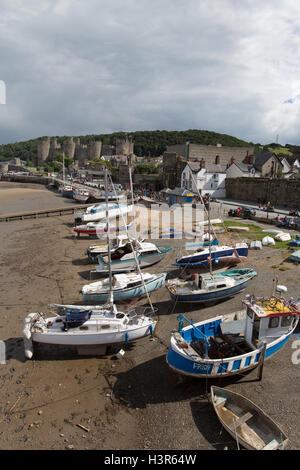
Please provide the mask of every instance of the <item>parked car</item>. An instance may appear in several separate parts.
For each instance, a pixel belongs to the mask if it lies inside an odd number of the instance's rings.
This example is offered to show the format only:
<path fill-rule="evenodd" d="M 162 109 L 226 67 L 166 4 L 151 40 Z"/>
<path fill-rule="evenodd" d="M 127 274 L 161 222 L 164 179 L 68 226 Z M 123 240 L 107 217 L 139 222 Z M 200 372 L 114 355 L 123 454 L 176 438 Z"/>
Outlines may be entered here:
<path fill-rule="evenodd" d="M 256 216 L 256 211 L 254 209 L 248 208 L 242 208 L 241 215 L 241 217 L 251 219 L 251 218 Z"/>
<path fill-rule="evenodd" d="M 230 216 L 239 217 L 250 219 L 256 215 L 256 211 L 253 209 L 244 207 L 233 210 L 235 209 L 230 209 L 228 212 L 229 217 Z"/>

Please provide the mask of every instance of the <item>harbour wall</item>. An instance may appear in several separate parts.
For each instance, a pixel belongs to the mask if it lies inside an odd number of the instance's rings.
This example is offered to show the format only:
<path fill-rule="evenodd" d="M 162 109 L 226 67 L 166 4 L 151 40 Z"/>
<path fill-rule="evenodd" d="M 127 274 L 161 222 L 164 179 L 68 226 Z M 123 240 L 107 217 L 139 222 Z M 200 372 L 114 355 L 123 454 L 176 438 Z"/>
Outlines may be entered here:
<path fill-rule="evenodd" d="M 265 203 L 269 201 L 273 206 L 286 206 L 291 207 L 295 204 L 300 205 L 300 178 L 292 179 L 278 178 L 274 179 L 264 178 L 240 177 L 242 178 L 226 178 L 226 198 L 238 200 Z"/>

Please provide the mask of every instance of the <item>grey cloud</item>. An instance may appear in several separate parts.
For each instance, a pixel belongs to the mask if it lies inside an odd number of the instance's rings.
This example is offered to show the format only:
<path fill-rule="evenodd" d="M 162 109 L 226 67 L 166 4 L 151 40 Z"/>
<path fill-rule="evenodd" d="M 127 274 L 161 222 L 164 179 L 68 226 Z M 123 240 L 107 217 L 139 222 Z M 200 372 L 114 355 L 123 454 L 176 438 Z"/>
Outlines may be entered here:
<path fill-rule="evenodd" d="M 117 130 L 176 129 L 198 128 L 227 133 L 249 141 L 273 141 L 272 128 L 263 127 L 262 118 L 272 106 L 266 85 L 262 82 L 260 69 L 266 62 L 259 55 L 264 37 L 256 22 L 257 2 L 238 2 L 234 0 L 186 1 L 173 0 L 127 1 L 115 0 L 111 2 L 91 0 L 70 2 L 62 1 L 25 2 L 23 10 L 14 7 L 8 2 L 1 2 L 5 5 L 0 30 L 1 79 L 5 81 L 7 88 L 7 104 L 0 107 L 0 143 L 27 139 L 43 135 L 80 135 L 90 133 L 113 132 Z M 270 19 L 270 2 L 266 2 L 263 11 Z M 287 132 L 283 139 L 297 137 Z M 286 43 L 277 54 L 285 52 Z"/>

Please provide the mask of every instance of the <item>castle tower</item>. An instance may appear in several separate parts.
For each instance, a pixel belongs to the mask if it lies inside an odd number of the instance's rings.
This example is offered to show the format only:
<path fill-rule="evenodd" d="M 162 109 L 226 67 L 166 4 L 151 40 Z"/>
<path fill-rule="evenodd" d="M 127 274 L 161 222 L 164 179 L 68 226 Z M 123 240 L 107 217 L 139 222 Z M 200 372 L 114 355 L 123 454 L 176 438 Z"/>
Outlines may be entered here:
<path fill-rule="evenodd" d="M 37 166 L 43 166 L 43 165 L 49 156 L 50 146 L 50 137 L 44 137 L 43 139 L 38 141 L 37 146 Z"/>
<path fill-rule="evenodd" d="M 100 158 L 101 156 L 102 146 L 102 142 L 100 141 L 95 141 L 91 143 L 89 147 L 89 156 L 90 160 L 92 160 L 96 158 Z"/>
<path fill-rule="evenodd" d="M 76 143 L 73 141 L 73 137 L 69 137 L 64 141 L 63 145 L 63 149 L 66 158 L 70 158 L 72 159 L 74 158 L 75 150 Z"/>
<path fill-rule="evenodd" d="M 123 139 L 117 139 L 116 142 L 116 155 L 129 155 L 134 153 L 134 144 L 131 137 L 128 138 L 127 136 Z"/>
<path fill-rule="evenodd" d="M 50 149 L 48 159 L 49 161 L 53 161 L 56 154 L 57 153 L 59 152 L 61 148 L 61 144 L 58 143 L 56 137 L 55 137 L 51 140 L 50 145 Z"/>

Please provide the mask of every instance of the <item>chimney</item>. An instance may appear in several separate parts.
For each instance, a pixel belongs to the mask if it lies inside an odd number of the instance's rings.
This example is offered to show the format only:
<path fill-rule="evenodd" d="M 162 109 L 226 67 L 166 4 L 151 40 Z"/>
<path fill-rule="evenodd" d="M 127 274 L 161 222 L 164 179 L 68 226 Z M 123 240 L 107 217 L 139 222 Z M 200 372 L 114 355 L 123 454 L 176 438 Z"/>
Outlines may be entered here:
<path fill-rule="evenodd" d="M 185 156 L 186 160 L 189 160 L 190 142 L 186 142 Z"/>
<path fill-rule="evenodd" d="M 200 169 L 206 168 L 205 167 L 205 161 L 203 157 L 200 162 Z"/>
<path fill-rule="evenodd" d="M 236 161 L 234 157 L 231 157 L 230 164 L 232 164 Z"/>

